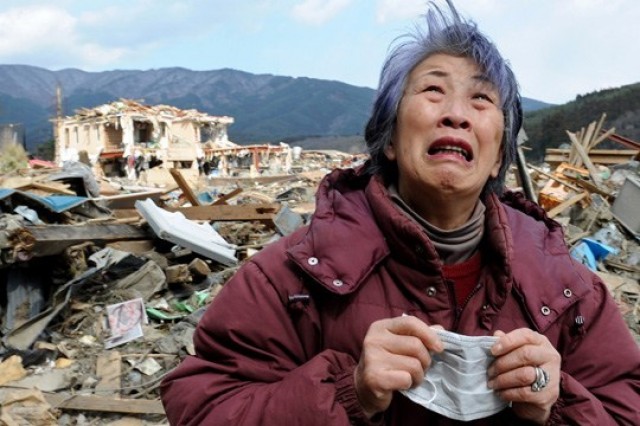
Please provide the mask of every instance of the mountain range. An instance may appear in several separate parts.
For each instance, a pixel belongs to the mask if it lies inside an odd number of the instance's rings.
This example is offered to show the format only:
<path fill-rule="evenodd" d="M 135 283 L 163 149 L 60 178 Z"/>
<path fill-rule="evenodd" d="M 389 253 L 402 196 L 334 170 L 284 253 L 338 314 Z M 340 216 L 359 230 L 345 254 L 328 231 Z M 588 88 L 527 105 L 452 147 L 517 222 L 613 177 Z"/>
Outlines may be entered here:
<path fill-rule="evenodd" d="M 213 115 L 234 116 L 235 122 L 229 129 L 230 140 L 241 144 L 299 140 L 311 137 L 361 136 L 376 92 L 372 88 L 354 86 L 342 82 L 300 77 L 296 78 L 266 74 L 258 75 L 231 69 L 196 71 L 183 68 L 167 68 L 147 70 L 118 70 L 99 72 L 88 72 L 76 69 L 51 70 L 25 65 L 0 65 L 0 123 L 22 123 L 25 128 L 27 148 L 31 149 L 52 139 L 52 127 L 49 121 L 56 113 L 56 86 L 62 89 L 62 115 L 73 115 L 75 110 L 82 107 L 93 107 L 122 98 L 134 99 L 149 104 L 168 104 L 184 109 L 195 109 Z M 543 102 L 524 98 L 524 111 L 532 111 L 551 106 Z"/>

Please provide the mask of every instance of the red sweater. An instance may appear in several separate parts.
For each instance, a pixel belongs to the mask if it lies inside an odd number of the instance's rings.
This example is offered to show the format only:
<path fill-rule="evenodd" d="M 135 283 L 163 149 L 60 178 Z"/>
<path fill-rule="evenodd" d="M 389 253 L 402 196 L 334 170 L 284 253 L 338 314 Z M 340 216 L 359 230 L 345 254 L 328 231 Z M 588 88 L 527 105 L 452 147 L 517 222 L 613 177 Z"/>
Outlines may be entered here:
<path fill-rule="evenodd" d="M 479 279 L 481 271 L 482 261 L 481 253 L 479 251 L 465 262 L 443 266 L 443 271 L 445 279 L 454 281 L 454 286 L 457 305 L 458 307 L 462 307 L 476 285 Z"/>

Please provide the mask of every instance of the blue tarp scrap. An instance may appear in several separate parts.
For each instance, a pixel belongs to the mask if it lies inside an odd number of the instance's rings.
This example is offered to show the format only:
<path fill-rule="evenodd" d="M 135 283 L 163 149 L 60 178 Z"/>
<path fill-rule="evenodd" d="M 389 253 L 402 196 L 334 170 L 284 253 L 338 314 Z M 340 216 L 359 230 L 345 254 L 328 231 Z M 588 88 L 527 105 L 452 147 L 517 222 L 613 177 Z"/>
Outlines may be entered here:
<path fill-rule="evenodd" d="M 580 243 L 575 246 L 570 252 L 572 257 L 581 263 L 587 266 L 593 271 L 597 271 L 597 262 L 603 259 L 610 254 L 617 254 L 618 250 L 615 248 L 595 240 L 587 238 L 583 238 Z"/>
<path fill-rule="evenodd" d="M 38 204 L 56 213 L 61 213 L 69 210 L 91 200 L 85 197 L 65 195 L 60 195 L 40 196 L 32 193 L 6 188 L 0 188 L 0 201 L 10 197 L 25 198 L 34 201 Z M 17 205 L 23 204 L 18 200 L 12 200 L 12 204 Z"/>
<path fill-rule="evenodd" d="M 197 194 L 197 198 L 201 205 L 207 205 L 212 204 L 215 200 L 214 196 L 211 192 L 207 191 Z"/>

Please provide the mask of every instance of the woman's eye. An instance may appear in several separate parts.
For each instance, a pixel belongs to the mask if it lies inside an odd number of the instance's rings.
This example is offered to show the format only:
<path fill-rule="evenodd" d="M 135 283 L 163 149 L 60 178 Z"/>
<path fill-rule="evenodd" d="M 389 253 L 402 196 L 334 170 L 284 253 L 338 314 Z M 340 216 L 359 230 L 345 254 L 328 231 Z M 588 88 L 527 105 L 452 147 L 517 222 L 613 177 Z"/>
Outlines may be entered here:
<path fill-rule="evenodd" d="M 474 100 L 475 99 L 483 100 L 492 103 L 494 103 L 494 101 L 492 97 L 487 94 L 483 93 L 478 93 L 473 96 Z"/>
<path fill-rule="evenodd" d="M 441 87 L 434 85 L 428 85 L 424 90 L 424 92 L 429 92 L 444 93 L 444 92 Z"/>

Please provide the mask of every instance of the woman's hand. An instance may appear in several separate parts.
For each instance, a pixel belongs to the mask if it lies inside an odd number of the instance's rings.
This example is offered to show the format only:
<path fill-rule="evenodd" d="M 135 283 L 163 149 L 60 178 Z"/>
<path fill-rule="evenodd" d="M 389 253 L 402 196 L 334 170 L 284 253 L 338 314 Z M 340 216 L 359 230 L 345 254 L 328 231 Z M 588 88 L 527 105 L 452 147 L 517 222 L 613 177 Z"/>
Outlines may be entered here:
<path fill-rule="evenodd" d="M 488 371 L 489 379 L 488 385 L 497 392 L 502 399 L 513 403 L 512 408 L 518 417 L 541 424 L 545 423 L 550 415 L 552 407 L 558 398 L 560 390 L 560 371 L 561 357 L 546 337 L 530 329 L 525 328 L 512 331 L 507 334 L 497 330 L 494 335 L 500 338 L 492 348 L 492 353 L 496 358 Z M 532 389 L 532 384 L 537 380 L 536 367 L 543 369 L 549 376 L 549 383 L 543 388 L 536 392 Z"/>
<path fill-rule="evenodd" d="M 354 373 L 355 386 L 359 401 L 365 412 L 369 418 L 378 413 L 386 410 L 391 402 L 393 392 L 397 390 L 405 390 L 418 385 L 423 381 L 425 373 L 431 364 L 431 358 L 429 351 L 440 352 L 445 348 L 433 328 L 412 315 L 393 318 L 380 320 L 371 324 L 364 339 L 362 351 L 358 365 Z"/>

